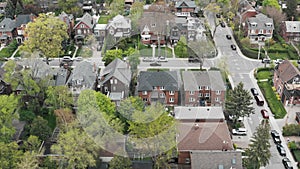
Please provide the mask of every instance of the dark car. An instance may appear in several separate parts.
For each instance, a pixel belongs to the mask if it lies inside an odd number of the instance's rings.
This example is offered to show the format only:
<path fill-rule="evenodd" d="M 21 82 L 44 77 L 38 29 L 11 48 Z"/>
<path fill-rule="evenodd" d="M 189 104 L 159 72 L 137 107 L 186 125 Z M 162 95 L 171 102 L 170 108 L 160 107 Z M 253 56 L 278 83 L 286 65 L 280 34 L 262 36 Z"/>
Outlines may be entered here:
<path fill-rule="evenodd" d="M 275 144 L 281 144 L 280 136 L 278 132 L 275 130 L 271 130 L 271 135 L 273 139 Z"/>
<path fill-rule="evenodd" d="M 276 146 L 278 151 L 281 156 L 286 156 L 286 152 L 284 148 L 281 144 L 277 144 L 277 146 Z"/>
<path fill-rule="evenodd" d="M 199 63 L 200 61 L 200 59 L 199 58 L 190 56 L 188 59 L 188 62 L 193 63 Z"/>
<path fill-rule="evenodd" d="M 298 62 L 296 63 L 300 64 L 300 59 L 296 61 Z"/>
<path fill-rule="evenodd" d="M 261 113 L 263 117 L 263 118 L 268 119 L 269 119 L 269 115 L 267 110 L 263 109 L 262 108 Z"/>
<path fill-rule="evenodd" d="M 255 96 L 258 95 L 258 91 L 254 88 L 252 88 L 250 89 L 251 93 Z"/>
<path fill-rule="evenodd" d="M 220 23 L 221 27 L 225 27 L 225 23 L 223 22 Z"/>
<path fill-rule="evenodd" d="M 161 66 L 161 64 L 156 62 L 152 63 L 150 63 L 150 66 Z"/>
<path fill-rule="evenodd" d="M 271 62 L 271 60 L 267 58 L 263 58 L 265 59 L 262 59 L 262 63 L 270 64 Z"/>
<path fill-rule="evenodd" d="M 288 158 L 286 158 L 286 157 L 282 159 L 282 162 L 285 168 L 286 169 L 293 169 L 291 162 Z"/>
<path fill-rule="evenodd" d="M 236 50 L 236 45 L 232 44 L 231 46 L 232 50 Z"/>
<path fill-rule="evenodd" d="M 226 35 L 226 38 L 230 40 L 231 39 L 231 35 Z"/>
<path fill-rule="evenodd" d="M 217 18 L 220 18 L 221 16 L 218 12 L 216 15 Z"/>

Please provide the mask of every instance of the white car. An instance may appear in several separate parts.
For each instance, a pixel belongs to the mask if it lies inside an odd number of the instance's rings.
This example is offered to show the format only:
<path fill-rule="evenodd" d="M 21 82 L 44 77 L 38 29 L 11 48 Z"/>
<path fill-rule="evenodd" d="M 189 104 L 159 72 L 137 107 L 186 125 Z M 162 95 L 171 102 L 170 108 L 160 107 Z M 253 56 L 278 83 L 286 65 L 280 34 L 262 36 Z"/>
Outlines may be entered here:
<path fill-rule="evenodd" d="M 246 128 L 239 128 L 237 129 L 232 129 L 232 134 L 235 135 L 247 135 L 247 132 Z"/>
<path fill-rule="evenodd" d="M 281 59 L 277 59 L 273 61 L 275 62 L 273 63 L 278 64 L 280 64 L 284 61 Z"/>
<path fill-rule="evenodd" d="M 143 62 L 154 62 L 156 60 L 152 57 L 144 57 L 143 60 Z"/>
<path fill-rule="evenodd" d="M 158 60 L 156 61 L 161 62 L 168 62 L 167 58 L 163 56 L 158 57 Z"/>

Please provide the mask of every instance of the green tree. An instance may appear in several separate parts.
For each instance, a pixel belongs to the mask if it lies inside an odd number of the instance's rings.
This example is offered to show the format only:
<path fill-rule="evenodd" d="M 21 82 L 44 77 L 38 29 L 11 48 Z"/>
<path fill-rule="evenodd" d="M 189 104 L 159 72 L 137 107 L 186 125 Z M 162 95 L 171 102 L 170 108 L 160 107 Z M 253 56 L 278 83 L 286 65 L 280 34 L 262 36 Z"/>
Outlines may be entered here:
<path fill-rule="evenodd" d="M 47 58 L 53 57 L 57 57 L 62 54 L 63 54 L 62 43 L 63 40 L 67 39 L 68 36 L 67 31 L 67 27 L 65 23 L 58 18 L 53 15 L 49 14 L 40 14 L 38 18 L 33 22 L 31 22 L 27 25 L 26 30 L 27 35 L 28 33 L 28 38 L 21 47 L 21 51 L 25 54 L 28 53 L 30 54 L 36 51 L 38 51 Z"/>
<path fill-rule="evenodd" d="M 116 49 L 114 50 L 107 50 L 102 60 L 102 61 L 106 62 L 104 63 L 105 65 L 106 66 L 110 63 L 115 59 L 117 58 L 122 59 L 123 51 L 120 49 Z"/>
<path fill-rule="evenodd" d="M 24 146 L 25 151 L 36 152 L 38 152 L 39 148 L 40 148 L 41 142 L 37 136 L 31 135 L 30 135 L 24 143 L 23 148 Z"/>
<path fill-rule="evenodd" d="M 294 18 L 295 21 L 298 15 L 297 12 L 296 8 L 297 10 L 297 4 L 298 4 L 297 0 L 288 0 L 286 6 L 287 4 L 286 15 L 287 13 L 287 17 L 290 21 L 291 20 Z"/>
<path fill-rule="evenodd" d="M 270 133 L 269 135 L 270 126 L 268 122 L 268 120 L 263 120 L 261 124 L 257 127 L 249 145 L 249 147 L 246 151 L 246 155 L 249 157 L 245 159 L 244 165 L 245 164 L 247 168 L 252 169 L 257 169 L 268 164 L 269 164 L 269 160 L 271 156 L 269 138 L 270 140 Z"/>
<path fill-rule="evenodd" d="M 143 7 L 145 3 L 143 2 L 142 2 L 137 1 L 133 3 L 130 10 L 130 16 L 131 20 L 136 22 L 137 21 L 142 17 L 144 9 L 143 8 Z"/>
<path fill-rule="evenodd" d="M 21 14 L 23 9 L 23 6 L 22 1 L 18 0 L 19 1 L 13 0 L 7 0 L 7 2 L 6 0 L 7 4 L 5 8 L 5 16 L 8 18 L 14 19 L 15 16 Z"/>
<path fill-rule="evenodd" d="M 175 54 L 181 58 L 186 57 L 188 56 L 187 41 L 185 37 L 183 36 L 181 36 L 177 44 L 177 46 L 176 44 L 174 51 L 175 49 Z"/>
<path fill-rule="evenodd" d="M 132 169 L 132 164 L 131 160 L 127 157 L 120 156 L 116 156 L 110 161 L 109 165 L 110 167 L 108 168 L 113 169 Z"/>
<path fill-rule="evenodd" d="M 17 149 L 19 148 L 17 143 L 16 142 L 12 142 L 8 143 L 0 142 L 0 165 L 1 169 L 7 169 L 18 168 L 17 165 L 19 162 L 22 156 L 22 152 L 19 150 Z"/>
<path fill-rule="evenodd" d="M 140 97 L 135 97 L 131 96 L 131 97 L 125 99 L 121 101 L 119 108 L 118 106 L 118 111 L 120 114 L 120 115 L 129 120 L 131 120 L 133 115 L 135 111 L 143 111 L 145 105 L 144 104 L 144 103 Z"/>
<path fill-rule="evenodd" d="M 70 124 L 66 126 L 62 130 L 62 131 L 59 135 L 58 139 L 58 143 L 52 146 L 51 149 L 54 153 L 61 154 L 65 156 L 61 158 L 66 158 L 66 161 L 67 169 L 71 169 L 75 168 L 80 169 L 86 169 L 87 167 L 91 167 L 96 166 L 96 160 L 98 148 L 93 140 L 88 136 L 87 136 L 85 132 L 80 128 L 78 123 L 73 123 L 75 124 Z"/>
<path fill-rule="evenodd" d="M 233 116 L 233 120 L 235 124 L 236 123 L 238 118 L 241 117 L 249 116 L 251 114 L 255 113 L 252 104 L 251 100 L 252 98 L 249 92 L 250 91 L 248 91 L 244 89 L 244 85 L 241 81 L 234 89 L 229 91 L 228 94 L 228 96 L 225 103 L 225 108 L 228 113 Z"/>
<path fill-rule="evenodd" d="M 264 7 L 271 6 L 269 7 L 274 7 L 279 10 L 280 8 L 280 6 L 277 0 L 264 0 L 262 3 L 262 4 Z"/>
<path fill-rule="evenodd" d="M 110 3 L 109 7 L 110 11 L 110 15 L 113 17 L 119 14 L 122 15 L 123 15 L 124 11 L 124 9 L 125 1 L 123 0 L 114 0 Z"/>
<path fill-rule="evenodd" d="M 275 31 L 278 33 L 279 33 L 280 29 L 280 24 L 281 26 L 282 22 L 286 20 L 286 15 L 280 10 L 282 9 L 278 9 L 274 7 L 267 6 L 266 8 L 265 6 L 265 13 L 271 18 L 273 18 Z"/>
<path fill-rule="evenodd" d="M 4 66 L 5 73 L 4 76 L 4 80 L 8 83 L 10 83 L 13 90 L 15 90 L 17 87 L 19 83 L 19 77 L 16 72 L 17 72 L 16 67 L 16 62 L 12 60 L 8 60 Z"/>
<path fill-rule="evenodd" d="M 68 108 L 72 108 L 73 100 L 72 94 L 68 88 L 67 86 L 49 86 L 46 92 L 47 96 L 47 98 L 45 101 L 46 104 L 50 106 L 55 110 L 56 109 Z"/>
<path fill-rule="evenodd" d="M 18 114 L 16 112 L 18 101 L 17 96 L 16 98 L 13 94 L 9 96 L 5 95 L 0 95 L 0 122 L 1 120 L 0 127 L 0 141 L 2 141 L 6 142 L 10 140 L 15 132 L 15 130 L 12 124 L 13 119 L 17 119 L 18 118 Z"/>
<path fill-rule="evenodd" d="M 48 121 L 44 119 L 40 116 L 37 116 L 37 118 L 33 120 L 32 125 L 31 123 L 30 134 L 37 136 L 38 136 L 39 139 L 44 140 L 48 139 L 51 135 L 52 132 L 50 127 L 48 125 Z"/>
<path fill-rule="evenodd" d="M 38 158 L 37 160 L 36 154 L 35 152 L 31 152 L 27 151 L 28 152 L 25 152 L 21 159 L 21 161 L 17 164 L 17 168 L 20 169 L 37 169 L 39 168 L 38 164 L 39 166 Z"/>
<path fill-rule="evenodd" d="M 131 70 L 133 74 L 136 73 L 138 65 L 140 64 L 140 55 L 139 51 L 137 51 L 134 49 L 130 47 L 127 51 L 124 52 L 124 53 L 127 57 L 127 59 L 129 63 Z"/>
<path fill-rule="evenodd" d="M 77 4 L 78 1 L 76 0 L 58 0 L 58 6 L 61 10 L 62 11 L 66 12 L 68 14 L 73 14 L 75 17 L 78 16 L 82 15 L 82 10 Z"/>

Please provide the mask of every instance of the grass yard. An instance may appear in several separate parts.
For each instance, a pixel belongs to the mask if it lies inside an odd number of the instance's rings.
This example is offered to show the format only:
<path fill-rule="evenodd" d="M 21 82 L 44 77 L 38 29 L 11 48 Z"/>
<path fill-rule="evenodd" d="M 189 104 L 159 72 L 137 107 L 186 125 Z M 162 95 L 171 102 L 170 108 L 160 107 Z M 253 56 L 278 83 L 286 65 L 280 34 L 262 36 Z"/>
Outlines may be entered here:
<path fill-rule="evenodd" d="M 255 77 L 257 78 L 255 79 L 262 80 L 267 79 L 271 79 L 273 76 L 273 68 L 259 68 L 257 71 L 257 73 Z"/>
<path fill-rule="evenodd" d="M 168 58 L 174 57 L 172 55 L 171 49 L 163 47 L 160 50 L 160 55 L 162 56 L 166 56 Z M 152 57 L 152 50 L 154 49 L 150 48 L 143 48 L 145 49 L 141 49 L 140 52 L 141 56 L 144 57 Z M 158 50 L 156 47 L 155 52 L 155 56 L 158 56 Z"/>
<path fill-rule="evenodd" d="M 111 19 L 111 16 L 109 15 L 101 15 L 98 21 L 98 24 L 107 24 L 109 19 Z"/>
<path fill-rule="evenodd" d="M 292 150 L 292 153 L 294 157 L 297 162 L 300 162 L 300 150 L 298 149 L 294 150 Z"/>

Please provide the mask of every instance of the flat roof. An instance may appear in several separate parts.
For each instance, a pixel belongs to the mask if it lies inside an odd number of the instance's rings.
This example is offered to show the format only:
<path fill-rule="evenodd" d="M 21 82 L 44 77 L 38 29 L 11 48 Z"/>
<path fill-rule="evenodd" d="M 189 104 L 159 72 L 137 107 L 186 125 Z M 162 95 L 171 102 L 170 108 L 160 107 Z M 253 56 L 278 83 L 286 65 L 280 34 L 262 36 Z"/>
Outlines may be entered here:
<path fill-rule="evenodd" d="M 225 119 L 225 118 L 222 107 L 218 106 L 214 107 L 188 107 L 178 106 L 174 108 L 175 118 L 175 119 L 182 120 L 201 119 Z"/>

